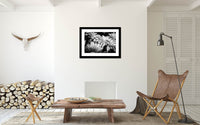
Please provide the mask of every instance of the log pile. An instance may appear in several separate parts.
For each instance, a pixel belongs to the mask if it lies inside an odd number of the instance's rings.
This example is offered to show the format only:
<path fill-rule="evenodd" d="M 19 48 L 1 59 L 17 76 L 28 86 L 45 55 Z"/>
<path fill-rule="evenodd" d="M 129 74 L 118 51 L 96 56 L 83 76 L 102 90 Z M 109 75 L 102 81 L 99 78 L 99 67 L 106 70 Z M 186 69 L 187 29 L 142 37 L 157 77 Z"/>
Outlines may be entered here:
<path fill-rule="evenodd" d="M 42 101 L 38 107 L 38 108 L 42 109 L 43 108 L 47 109 L 48 108 L 54 103 L 54 83 L 42 81 L 37 80 L 33 81 L 29 80 L 27 81 L 19 82 L 11 84 L 0 84 L 0 108 L 3 109 L 21 109 L 30 108 L 28 102 L 24 97 L 25 97 L 30 93 L 31 93 L 37 97 L 40 97 L 44 95 L 45 97 Z M 37 102 L 33 102 L 34 106 L 38 103 Z"/>

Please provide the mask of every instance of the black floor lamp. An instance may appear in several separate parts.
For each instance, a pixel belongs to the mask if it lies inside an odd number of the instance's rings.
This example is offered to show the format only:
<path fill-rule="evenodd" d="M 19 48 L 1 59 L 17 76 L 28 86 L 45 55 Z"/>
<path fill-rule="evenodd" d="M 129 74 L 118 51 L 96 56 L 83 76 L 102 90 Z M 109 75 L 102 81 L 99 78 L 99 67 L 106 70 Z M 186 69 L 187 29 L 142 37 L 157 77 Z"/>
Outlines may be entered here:
<path fill-rule="evenodd" d="M 157 46 L 164 46 L 164 42 L 162 38 L 162 36 L 166 36 L 166 37 L 170 38 L 172 46 L 174 58 L 176 68 L 178 79 L 179 85 L 181 92 L 180 90 L 181 94 L 181 97 L 183 106 L 184 114 L 184 118 L 179 120 L 178 122 L 183 123 L 193 123 L 195 122 L 187 118 L 185 107 L 183 97 L 181 86 L 180 80 L 179 77 L 179 73 L 177 64 L 175 52 L 173 43 L 172 36 L 167 35 L 162 32 L 160 34 L 160 38 L 157 43 Z"/>

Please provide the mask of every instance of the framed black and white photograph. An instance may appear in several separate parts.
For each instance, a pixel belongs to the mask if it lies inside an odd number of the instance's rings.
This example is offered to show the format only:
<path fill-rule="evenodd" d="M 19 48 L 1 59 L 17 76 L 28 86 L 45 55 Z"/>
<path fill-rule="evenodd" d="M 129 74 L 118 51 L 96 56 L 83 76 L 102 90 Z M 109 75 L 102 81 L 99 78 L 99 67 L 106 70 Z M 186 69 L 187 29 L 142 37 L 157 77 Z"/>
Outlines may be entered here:
<path fill-rule="evenodd" d="M 80 58 L 121 58 L 121 28 L 119 27 L 80 27 Z"/>

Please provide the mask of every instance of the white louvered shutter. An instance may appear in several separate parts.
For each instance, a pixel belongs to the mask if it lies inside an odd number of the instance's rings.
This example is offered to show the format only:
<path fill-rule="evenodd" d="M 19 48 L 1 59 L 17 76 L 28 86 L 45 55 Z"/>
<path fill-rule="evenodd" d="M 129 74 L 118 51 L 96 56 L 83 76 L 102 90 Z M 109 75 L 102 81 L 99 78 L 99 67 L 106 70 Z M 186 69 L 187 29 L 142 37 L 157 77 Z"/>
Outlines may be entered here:
<path fill-rule="evenodd" d="M 180 75 L 181 74 L 187 70 L 189 70 L 189 73 L 187 78 L 183 87 L 183 92 L 184 100 L 186 104 L 200 104 L 200 91 L 199 93 L 200 87 L 200 35 L 200 17 L 197 17 L 193 14 L 189 15 L 179 14 L 174 14 L 172 15 L 168 14 L 165 18 L 165 30 L 166 34 L 173 36 L 173 40 L 175 48 L 175 49 L 179 71 Z M 172 50 L 171 43 L 169 40 L 165 42 L 165 69 L 167 73 L 176 73 L 175 65 Z M 181 99 L 179 99 L 179 102 L 181 102 Z"/>
<path fill-rule="evenodd" d="M 183 91 L 184 99 L 186 104 L 194 104 L 195 98 L 194 94 L 195 88 L 194 64 L 193 59 L 194 56 L 193 51 L 194 51 L 193 48 L 194 41 L 193 40 L 193 34 L 194 36 L 193 27 L 194 23 L 193 22 L 193 17 L 189 16 L 182 16 L 184 17 L 180 17 L 180 58 L 179 56 L 181 64 L 180 70 L 182 74 L 184 72 L 187 70 L 189 70 L 189 73 L 187 77 L 183 87 Z"/>
<path fill-rule="evenodd" d="M 178 18 L 176 17 L 168 17 L 164 18 L 166 19 L 166 27 L 165 25 L 166 29 L 166 34 L 173 36 L 174 45 L 176 53 L 177 53 L 177 44 L 178 28 Z M 165 37 L 164 38 L 165 42 L 166 40 L 165 45 L 165 51 L 166 49 L 165 54 L 165 56 L 169 59 L 173 57 L 173 54 L 172 47 L 170 39 L 169 39 Z"/>

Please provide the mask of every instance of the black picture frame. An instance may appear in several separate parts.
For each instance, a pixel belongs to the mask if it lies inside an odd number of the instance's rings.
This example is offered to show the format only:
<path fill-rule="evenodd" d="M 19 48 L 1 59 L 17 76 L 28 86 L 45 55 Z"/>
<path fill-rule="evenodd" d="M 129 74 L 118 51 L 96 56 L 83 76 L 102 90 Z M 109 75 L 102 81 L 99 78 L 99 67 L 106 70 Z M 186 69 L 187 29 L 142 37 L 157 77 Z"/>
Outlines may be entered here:
<path fill-rule="evenodd" d="M 79 57 L 82 58 L 121 58 L 121 27 L 80 27 L 79 32 L 80 41 L 79 50 Z"/>

